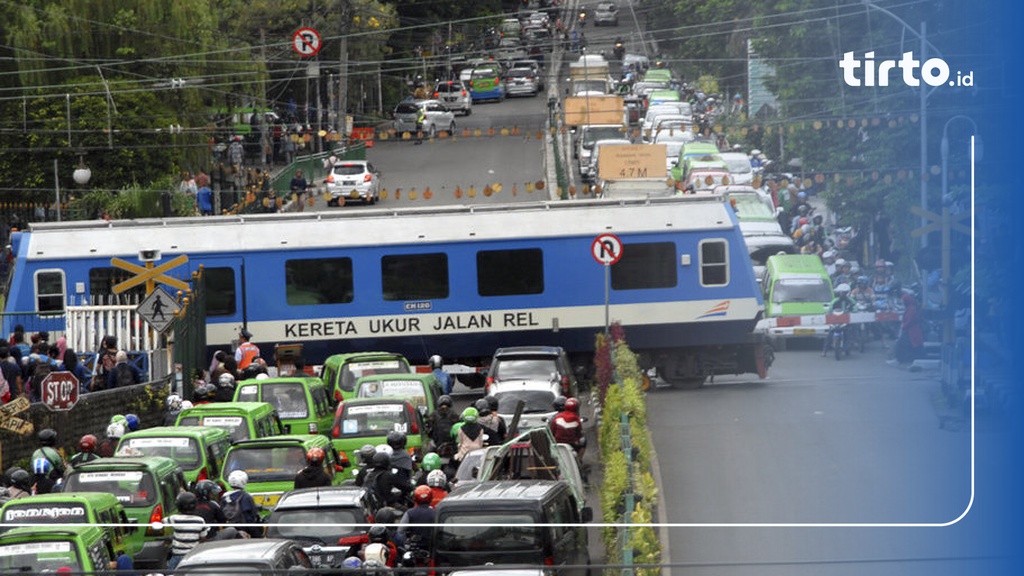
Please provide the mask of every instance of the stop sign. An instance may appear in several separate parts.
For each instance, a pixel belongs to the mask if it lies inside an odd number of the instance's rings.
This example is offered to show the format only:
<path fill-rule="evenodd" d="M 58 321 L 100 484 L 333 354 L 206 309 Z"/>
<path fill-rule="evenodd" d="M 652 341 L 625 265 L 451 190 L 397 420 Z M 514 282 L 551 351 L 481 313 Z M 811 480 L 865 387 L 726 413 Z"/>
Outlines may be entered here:
<path fill-rule="evenodd" d="M 79 398 L 79 381 L 73 373 L 66 371 L 52 372 L 41 382 L 41 399 L 43 404 L 52 411 L 66 411 L 71 409 L 77 402 Z"/>

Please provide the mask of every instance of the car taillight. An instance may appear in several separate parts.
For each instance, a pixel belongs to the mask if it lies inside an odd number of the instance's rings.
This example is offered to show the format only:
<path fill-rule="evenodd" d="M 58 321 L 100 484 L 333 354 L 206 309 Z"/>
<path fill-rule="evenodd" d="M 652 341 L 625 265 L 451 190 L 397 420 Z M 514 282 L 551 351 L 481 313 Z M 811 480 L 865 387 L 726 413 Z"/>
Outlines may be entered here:
<path fill-rule="evenodd" d="M 347 467 L 350 466 L 350 462 L 348 459 L 347 454 L 343 451 L 342 451 L 339 456 L 340 456 L 340 462 L 343 467 Z"/>
<path fill-rule="evenodd" d="M 569 383 L 569 378 L 567 375 L 563 375 L 561 381 L 563 395 L 568 397 L 570 392 Z"/>
<path fill-rule="evenodd" d="M 436 99 L 439 97 L 439 93 L 438 92 L 434 92 L 433 94 L 433 98 Z"/>
<path fill-rule="evenodd" d="M 207 469 L 208 468 L 205 467 L 201 468 L 197 476 L 197 482 L 203 480 L 205 480 L 209 478 Z"/>
<path fill-rule="evenodd" d="M 467 96 L 467 93 L 464 89 L 461 93 L 463 97 Z"/>
<path fill-rule="evenodd" d="M 333 183 L 334 181 L 334 174 L 332 173 L 328 175 L 326 181 L 328 183 Z"/>
<path fill-rule="evenodd" d="M 336 402 L 340 402 L 342 399 L 342 395 L 341 391 L 336 389 L 334 392 L 334 398 Z M 340 415 L 340 412 L 335 413 Z"/>
<path fill-rule="evenodd" d="M 368 183 L 372 181 L 372 174 L 365 174 L 364 177 L 364 182 Z"/>
<path fill-rule="evenodd" d="M 407 411 L 409 415 L 410 429 L 410 433 L 415 434 L 419 433 L 418 426 L 416 416 L 416 410 L 411 404 L 407 404 Z"/>
<path fill-rule="evenodd" d="M 343 412 L 343 403 L 339 402 L 338 407 L 337 405 L 334 421 L 332 426 L 331 435 L 335 438 L 340 437 L 340 418 Z M 340 396 L 340 393 L 336 392 L 336 396 Z"/>
<path fill-rule="evenodd" d="M 489 376 L 486 379 L 486 385 L 491 385 L 495 383 L 495 379 L 493 377 Z"/>
<path fill-rule="evenodd" d="M 554 561 L 552 557 L 550 556 L 546 556 L 544 560 L 544 565 L 549 566 L 550 566 L 554 565 Z"/>
<path fill-rule="evenodd" d="M 163 514 L 162 504 L 157 504 L 150 515 L 148 527 L 146 530 L 146 536 L 154 537 L 162 535 L 163 530 L 157 530 L 153 528 L 153 524 L 160 522 L 162 522 Z"/>

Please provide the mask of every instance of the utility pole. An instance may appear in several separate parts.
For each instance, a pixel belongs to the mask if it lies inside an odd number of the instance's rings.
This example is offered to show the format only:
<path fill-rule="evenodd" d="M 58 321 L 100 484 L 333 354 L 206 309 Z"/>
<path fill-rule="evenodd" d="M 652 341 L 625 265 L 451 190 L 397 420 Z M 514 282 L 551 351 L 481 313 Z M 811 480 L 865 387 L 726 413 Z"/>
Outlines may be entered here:
<path fill-rule="evenodd" d="M 267 167 L 267 149 L 269 144 L 268 129 L 265 110 L 268 106 L 268 101 L 266 91 L 266 69 L 267 65 L 266 50 L 266 38 L 265 29 L 260 28 L 261 44 L 261 58 L 264 70 L 261 76 L 261 99 L 262 105 L 255 113 L 259 113 L 260 139 L 260 166 L 265 174 Z"/>
<path fill-rule="evenodd" d="M 339 67 L 338 100 L 338 112 L 339 120 L 337 128 L 338 133 L 347 138 L 346 126 L 347 122 L 348 76 L 348 37 L 353 8 L 350 0 L 344 0 L 342 7 Z"/>

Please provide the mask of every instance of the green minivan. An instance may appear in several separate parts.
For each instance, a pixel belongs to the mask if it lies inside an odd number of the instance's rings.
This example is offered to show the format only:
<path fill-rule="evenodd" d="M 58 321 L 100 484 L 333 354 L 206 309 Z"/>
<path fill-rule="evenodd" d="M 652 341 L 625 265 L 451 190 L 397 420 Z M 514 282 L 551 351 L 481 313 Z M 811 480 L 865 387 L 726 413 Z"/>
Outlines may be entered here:
<path fill-rule="evenodd" d="M 141 540 L 141 544 L 133 544 L 141 550 L 135 557 L 135 568 L 161 566 L 167 555 L 166 543 L 171 535 L 171 529 L 167 527 L 155 528 L 154 524 L 177 512 L 176 496 L 188 487 L 179 464 L 170 458 L 155 456 L 119 456 L 90 461 L 74 468 L 65 479 L 63 493 L 86 492 L 105 492 L 113 495 L 124 507 L 129 521 L 141 527 L 129 537 Z"/>
<path fill-rule="evenodd" d="M 223 429 L 211 426 L 162 426 L 127 433 L 120 441 L 117 451 L 127 450 L 147 456 L 163 456 L 175 460 L 183 470 L 184 475 L 190 486 L 201 480 L 217 478 L 220 474 L 220 470 L 226 453 L 232 442 L 231 434 Z"/>
<path fill-rule="evenodd" d="M 410 454 L 420 454 L 429 442 L 423 416 L 409 400 L 396 397 L 383 397 L 379 398 L 357 398 L 339 403 L 331 431 L 331 443 L 345 462 L 357 463 L 357 452 L 365 444 L 376 445 L 386 443 L 388 433 L 394 430 L 406 433 L 406 446 Z"/>
<path fill-rule="evenodd" d="M 435 410 L 437 400 L 442 394 L 441 386 L 435 375 L 430 373 L 391 374 L 364 376 L 357 381 L 356 388 L 356 398 L 371 398 L 394 397 L 409 400 L 420 412 L 425 419 Z"/>
<path fill-rule="evenodd" d="M 819 256 L 812 254 L 778 254 L 767 258 L 762 286 L 764 295 L 766 319 L 797 316 L 823 316 L 827 314 L 834 296 L 830 278 Z M 771 326 L 767 333 L 774 338 L 782 338 L 808 336 L 824 336 L 829 329 L 825 323 L 808 325 L 802 322 L 797 326 Z"/>
<path fill-rule="evenodd" d="M 330 355 L 324 362 L 321 378 L 331 392 L 335 402 L 355 397 L 355 383 L 361 377 L 374 374 L 406 374 L 415 372 L 404 356 L 396 353 L 376 351 L 370 351 Z"/>
<path fill-rule="evenodd" d="M 267 402 L 274 406 L 286 434 L 327 434 L 333 419 L 332 404 L 325 385 L 320 378 L 311 376 L 302 376 L 245 380 L 239 383 L 236 389 L 234 400 L 238 402 Z"/>
<path fill-rule="evenodd" d="M 305 435 L 296 434 L 238 441 L 231 447 L 226 457 L 221 479 L 226 486 L 231 471 L 242 470 L 246 472 L 248 480 L 245 490 L 252 495 L 263 517 L 268 516 L 283 493 L 294 489 L 295 476 L 306 466 L 306 453 L 313 448 L 320 448 L 325 452 L 324 469 L 332 479 L 332 485 L 340 485 L 345 477 L 340 473 L 343 467 L 337 454 L 327 437 L 321 434 Z"/>
<path fill-rule="evenodd" d="M 716 162 L 713 167 L 728 173 L 728 166 L 721 158 L 718 148 L 715 144 L 707 142 L 692 142 L 684 144 L 670 172 L 673 179 L 677 181 L 685 181 L 689 173 L 694 169 L 693 162 Z"/>
<path fill-rule="evenodd" d="M 0 509 L 0 534 L 15 528 L 20 524 L 89 525 L 97 525 L 106 531 L 110 539 L 114 552 L 122 552 L 132 556 L 141 550 L 141 539 L 133 536 L 140 528 L 125 526 L 130 522 L 122 504 L 113 494 L 98 492 L 88 492 L 40 494 L 6 502 Z"/>
<path fill-rule="evenodd" d="M 67 572 L 75 574 L 113 574 L 117 556 L 109 532 L 97 526 L 83 525 L 61 526 L 25 526 L 12 529 L 0 536 L 0 574 L 33 574 Z"/>
<path fill-rule="evenodd" d="M 279 435 L 284 433 L 279 417 L 273 405 L 266 402 L 221 402 L 217 403 L 200 404 L 186 410 L 182 410 L 177 419 L 176 426 L 212 426 L 228 431 L 234 441 Z"/>

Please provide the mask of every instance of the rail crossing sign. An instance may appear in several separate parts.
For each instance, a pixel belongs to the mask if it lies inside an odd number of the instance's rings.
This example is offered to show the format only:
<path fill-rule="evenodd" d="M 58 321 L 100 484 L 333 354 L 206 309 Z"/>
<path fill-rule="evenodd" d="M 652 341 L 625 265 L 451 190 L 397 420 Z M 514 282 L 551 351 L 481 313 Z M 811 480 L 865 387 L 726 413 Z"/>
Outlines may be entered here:
<path fill-rule="evenodd" d="M 51 372 L 41 383 L 41 402 L 52 411 L 67 411 L 72 409 L 79 399 L 79 381 L 73 373 L 68 371 Z"/>
<path fill-rule="evenodd" d="M 141 284 L 146 283 L 146 294 L 152 293 L 157 283 L 164 284 L 187 292 L 191 288 L 187 283 L 181 280 L 165 275 L 170 270 L 188 262 L 188 256 L 183 254 L 157 266 L 150 260 L 142 266 L 115 257 L 110 260 L 112 266 L 134 273 L 136 275 L 113 286 L 113 292 L 119 294 Z"/>
<path fill-rule="evenodd" d="M 24 436 L 31 435 L 34 431 L 34 424 L 30 421 L 16 416 L 29 409 L 30 405 L 29 399 L 22 396 L 15 399 L 0 407 L 0 429 L 6 430 Z"/>
<path fill-rule="evenodd" d="M 601 234 L 595 238 L 591 246 L 592 255 L 598 263 L 608 266 L 615 264 L 621 259 L 623 248 L 621 240 L 616 236 L 612 234 Z"/>
<path fill-rule="evenodd" d="M 317 54 L 320 50 L 322 46 L 322 39 L 318 31 L 312 28 L 304 27 L 299 29 L 293 34 L 292 41 L 293 50 L 303 57 L 311 57 Z"/>
<path fill-rule="evenodd" d="M 165 332 L 181 309 L 181 305 L 162 288 L 158 287 L 145 297 L 136 309 L 136 313 L 158 332 Z"/>

